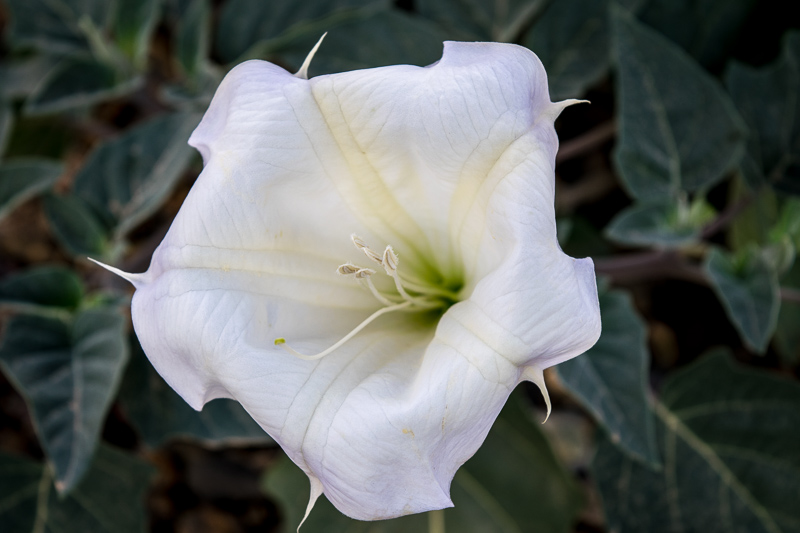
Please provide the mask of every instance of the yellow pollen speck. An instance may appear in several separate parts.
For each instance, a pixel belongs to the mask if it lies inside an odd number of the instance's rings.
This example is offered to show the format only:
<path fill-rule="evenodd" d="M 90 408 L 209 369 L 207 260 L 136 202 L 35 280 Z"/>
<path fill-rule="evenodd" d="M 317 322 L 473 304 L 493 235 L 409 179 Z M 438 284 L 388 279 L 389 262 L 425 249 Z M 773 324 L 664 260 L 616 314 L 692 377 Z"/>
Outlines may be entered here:
<path fill-rule="evenodd" d="M 404 429 L 401 431 L 405 434 L 410 434 L 413 439 L 415 436 L 413 430 L 409 429 Z"/>
<path fill-rule="evenodd" d="M 274 345 L 279 346 L 277 345 L 285 344 L 286 342 L 285 338 L 279 337 L 281 338 L 276 338 L 274 341 Z"/>

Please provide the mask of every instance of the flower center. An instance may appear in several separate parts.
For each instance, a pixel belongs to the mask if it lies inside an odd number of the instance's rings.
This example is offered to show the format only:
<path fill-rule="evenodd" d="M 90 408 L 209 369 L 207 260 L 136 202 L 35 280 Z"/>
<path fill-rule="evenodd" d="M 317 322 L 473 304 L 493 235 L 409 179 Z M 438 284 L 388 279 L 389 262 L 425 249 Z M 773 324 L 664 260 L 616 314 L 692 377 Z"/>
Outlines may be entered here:
<path fill-rule="evenodd" d="M 367 258 L 381 266 L 386 275 L 393 280 L 396 292 L 379 291 L 371 277 L 376 274 L 376 270 L 348 263 L 340 265 L 337 270 L 339 275 L 351 277 L 368 289 L 383 306 L 368 317 L 342 338 L 328 348 L 316 354 L 309 355 L 298 352 L 289 346 L 284 338 L 276 338 L 274 343 L 293 355 L 304 360 L 317 360 L 333 352 L 355 336 L 370 323 L 382 315 L 393 312 L 443 312 L 459 299 L 458 291 L 436 286 L 407 273 L 399 272 L 399 258 L 391 246 L 388 244 L 381 255 L 369 247 L 363 239 L 354 234 L 350 236 L 354 245 L 365 254 Z"/>

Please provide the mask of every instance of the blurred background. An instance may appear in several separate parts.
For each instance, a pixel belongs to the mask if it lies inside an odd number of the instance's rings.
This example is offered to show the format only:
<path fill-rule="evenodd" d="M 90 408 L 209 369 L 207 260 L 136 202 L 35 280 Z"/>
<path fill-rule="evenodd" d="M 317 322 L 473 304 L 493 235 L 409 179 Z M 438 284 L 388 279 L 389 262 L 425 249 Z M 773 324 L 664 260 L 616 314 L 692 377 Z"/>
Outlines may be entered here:
<path fill-rule="evenodd" d="M 132 272 L 144 271 L 202 166 L 199 156 L 185 143 L 227 70 L 243 60 L 261 57 L 295 72 L 321 33 L 329 33 L 310 67 L 310 76 L 391 64 L 427 65 L 440 58 L 443 40 L 511 41 L 534 50 L 547 68 L 552 99 L 585 98 L 592 104 L 569 107 L 555 124 L 561 141 L 555 174 L 559 240 L 568 255 L 594 258 L 600 286 L 604 335 L 590 352 L 547 372 L 555 410 L 546 425 L 539 391 L 519 387 L 479 452 L 458 473 L 452 487 L 455 508 L 444 513 L 447 532 L 800 532 L 800 260 L 800 16 L 779 0 L 304 0 L 0 0 L 0 532 L 294 532 L 308 499 L 308 481 L 236 403 L 218 399 L 196 414 L 154 373 L 131 330 L 129 310 L 131 287 L 85 260 L 88 255 Z M 396 532 L 429 530 L 429 517 L 422 515 L 375 523 L 350 521 L 321 500 L 302 531 Z"/>

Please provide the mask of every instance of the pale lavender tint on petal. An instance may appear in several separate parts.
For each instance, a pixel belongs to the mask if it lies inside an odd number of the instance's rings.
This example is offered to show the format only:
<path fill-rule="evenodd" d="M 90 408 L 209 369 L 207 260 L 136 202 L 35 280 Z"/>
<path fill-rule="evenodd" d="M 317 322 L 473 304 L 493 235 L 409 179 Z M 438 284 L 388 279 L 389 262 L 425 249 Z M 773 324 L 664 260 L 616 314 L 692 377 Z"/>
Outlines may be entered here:
<path fill-rule="evenodd" d="M 564 105 L 550 103 L 544 69 L 534 53 L 510 44 L 447 42 L 442 59 L 429 67 L 396 66 L 302 79 L 266 62 L 252 61 L 237 66 L 227 75 L 190 143 L 202 153 L 205 167 L 144 275 L 138 278 L 132 309 L 135 330 L 151 362 L 168 383 L 197 410 L 214 397 L 236 398 L 342 512 L 356 519 L 382 519 L 451 506 L 449 488 L 454 473 L 479 447 L 512 390 L 523 379 L 541 382 L 541 370 L 585 352 L 599 337 L 600 321 L 593 267 L 590 259 L 575 260 L 563 254 L 557 244 L 554 211 L 554 160 L 558 142 L 552 123 Z M 286 338 L 301 354 L 323 351 L 384 305 L 355 280 L 336 273 L 342 263 L 376 267 L 350 241 L 355 233 L 382 252 L 388 244 L 397 252 L 399 269 L 426 278 L 460 282 L 459 301 L 443 313 L 390 313 L 375 320 L 341 347 L 317 361 L 302 361 L 274 344 L 276 338 Z M 391 280 L 380 272 L 373 275 L 379 291 L 392 291 Z"/>

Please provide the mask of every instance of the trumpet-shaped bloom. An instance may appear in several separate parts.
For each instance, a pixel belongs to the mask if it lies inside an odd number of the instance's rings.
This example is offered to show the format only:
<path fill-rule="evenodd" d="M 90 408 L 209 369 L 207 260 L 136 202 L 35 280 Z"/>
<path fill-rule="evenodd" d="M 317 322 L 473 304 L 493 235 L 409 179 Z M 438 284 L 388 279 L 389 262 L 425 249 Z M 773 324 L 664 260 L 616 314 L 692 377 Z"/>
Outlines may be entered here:
<path fill-rule="evenodd" d="M 526 379 L 544 388 L 542 370 L 586 351 L 600 335 L 599 309 L 592 261 L 564 256 L 557 242 L 554 209 L 554 160 L 558 143 L 552 122 L 567 103 L 550 103 L 545 70 L 534 53 L 515 45 L 447 42 L 441 60 L 429 67 L 395 66 L 304 79 L 268 62 L 250 61 L 229 72 L 189 143 L 201 152 L 205 166 L 145 274 L 122 274 L 137 287 L 132 302 L 132 320 L 145 352 L 158 372 L 196 410 L 214 398 L 235 398 L 311 478 L 312 500 L 322 491 L 341 512 L 360 520 L 380 519 L 452 506 L 448 488 L 457 469 L 476 452 L 514 386 Z"/>

